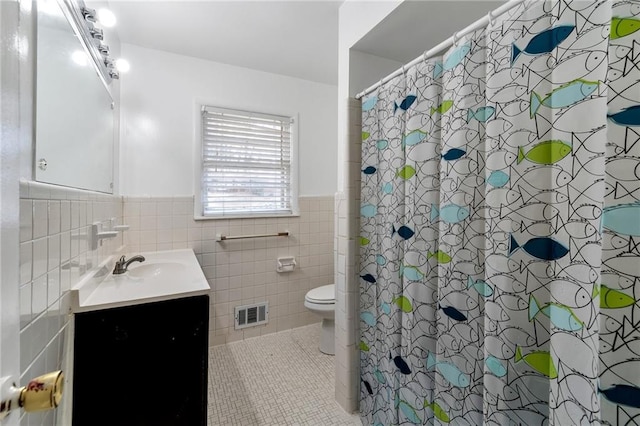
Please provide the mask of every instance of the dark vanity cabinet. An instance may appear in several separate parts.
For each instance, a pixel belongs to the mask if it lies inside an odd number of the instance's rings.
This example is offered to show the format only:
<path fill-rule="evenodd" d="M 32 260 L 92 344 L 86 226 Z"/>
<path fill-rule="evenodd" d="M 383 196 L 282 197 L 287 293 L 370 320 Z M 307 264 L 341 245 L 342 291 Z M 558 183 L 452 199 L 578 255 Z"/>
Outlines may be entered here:
<path fill-rule="evenodd" d="M 194 426 L 207 425 L 208 330 L 209 296 L 198 296 L 76 314 L 73 384 L 73 426 L 169 425 Z"/>

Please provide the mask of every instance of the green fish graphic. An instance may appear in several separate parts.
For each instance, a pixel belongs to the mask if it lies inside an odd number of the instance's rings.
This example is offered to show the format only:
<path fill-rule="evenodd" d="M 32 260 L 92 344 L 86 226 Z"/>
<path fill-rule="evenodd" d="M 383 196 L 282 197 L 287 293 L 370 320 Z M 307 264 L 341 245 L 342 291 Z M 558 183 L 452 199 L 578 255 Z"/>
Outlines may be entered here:
<path fill-rule="evenodd" d="M 453 101 L 451 100 L 444 100 L 440 105 L 436 107 L 432 107 L 430 111 L 430 115 L 432 115 L 436 112 L 443 114 L 447 112 L 453 105 Z"/>
<path fill-rule="evenodd" d="M 415 168 L 409 165 L 406 165 L 397 171 L 396 176 L 401 178 L 407 180 L 414 176 L 416 172 Z"/>
<path fill-rule="evenodd" d="M 557 371 L 553 363 L 550 353 L 545 351 L 534 351 L 523 356 L 520 347 L 517 345 L 514 362 L 523 361 L 535 370 L 551 379 L 554 379 L 558 377 Z"/>
<path fill-rule="evenodd" d="M 369 244 L 370 242 L 370 240 L 368 238 L 364 237 L 360 237 L 360 244 L 361 246 L 365 246 Z"/>
<path fill-rule="evenodd" d="M 424 407 L 426 408 L 430 408 L 433 412 L 435 417 L 441 421 L 445 423 L 449 423 L 450 419 L 447 413 L 441 408 L 437 402 L 430 403 L 425 399 L 424 403 Z"/>
<path fill-rule="evenodd" d="M 640 29 L 640 20 L 632 17 L 613 17 L 611 21 L 610 38 L 612 40 L 618 39 L 634 33 Z"/>
<path fill-rule="evenodd" d="M 363 341 L 361 341 L 359 345 L 359 349 L 362 351 L 368 352 L 370 349 L 368 345 Z"/>
<path fill-rule="evenodd" d="M 572 150 L 571 146 L 560 140 L 547 140 L 536 145 L 525 154 L 522 145 L 518 149 L 517 165 L 526 159 L 534 163 L 545 165 L 549 165 L 554 164 L 566 157 Z"/>
<path fill-rule="evenodd" d="M 370 133 L 368 132 L 363 131 L 362 134 L 362 139 L 363 141 L 369 138 L 370 137 Z"/>
<path fill-rule="evenodd" d="M 623 308 L 634 305 L 636 302 L 632 297 L 618 290 L 613 289 L 601 284 L 599 289 L 594 285 L 593 295 L 594 299 L 599 293 L 600 297 L 600 308 L 607 309 L 616 309 Z"/>
<path fill-rule="evenodd" d="M 435 256 L 439 264 L 446 264 L 450 262 L 451 262 L 452 258 L 451 256 L 444 252 L 440 250 L 435 251 L 437 252 L 431 253 L 433 252 L 428 252 L 427 255 L 427 259 L 429 259 Z"/>
<path fill-rule="evenodd" d="M 403 312 L 408 313 L 412 312 L 412 306 L 410 301 L 407 297 L 403 296 L 399 296 L 399 297 L 392 299 L 391 303 L 395 303 Z"/>

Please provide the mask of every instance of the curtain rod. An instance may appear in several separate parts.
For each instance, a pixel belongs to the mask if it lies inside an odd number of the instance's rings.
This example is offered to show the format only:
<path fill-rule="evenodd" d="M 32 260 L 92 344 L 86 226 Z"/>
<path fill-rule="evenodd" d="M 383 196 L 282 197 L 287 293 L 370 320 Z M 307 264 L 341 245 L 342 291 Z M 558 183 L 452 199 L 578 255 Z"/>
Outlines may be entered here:
<path fill-rule="evenodd" d="M 497 17 L 505 13 L 523 2 L 525 0 L 509 0 L 507 3 L 490 12 L 485 16 L 479 19 L 462 30 L 456 33 L 451 37 L 445 40 L 433 48 L 429 50 L 382 79 L 368 88 L 356 95 L 356 99 L 360 99 L 388 81 L 401 74 L 408 68 L 420 62 L 432 57 L 453 45 L 458 40 L 468 34 L 487 25 Z"/>

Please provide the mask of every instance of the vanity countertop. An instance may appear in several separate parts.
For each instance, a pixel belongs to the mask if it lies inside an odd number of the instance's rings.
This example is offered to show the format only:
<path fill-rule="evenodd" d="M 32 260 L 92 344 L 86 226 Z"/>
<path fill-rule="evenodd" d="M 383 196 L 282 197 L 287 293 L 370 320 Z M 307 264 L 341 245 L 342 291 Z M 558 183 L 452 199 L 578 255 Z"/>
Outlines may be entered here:
<path fill-rule="evenodd" d="M 112 273 L 115 262 L 118 259 L 114 256 L 103 263 L 95 273 L 90 274 L 71 289 L 71 303 L 72 309 L 75 313 L 161 301 L 205 294 L 209 293 L 210 288 L 192 249 L 182 249 L 152 252 L 126 254 L 127 259 L 134 255 L 141 255 L 145 257 L 145 262 L 133 262 L 124 274 L 116 275 Z"/>

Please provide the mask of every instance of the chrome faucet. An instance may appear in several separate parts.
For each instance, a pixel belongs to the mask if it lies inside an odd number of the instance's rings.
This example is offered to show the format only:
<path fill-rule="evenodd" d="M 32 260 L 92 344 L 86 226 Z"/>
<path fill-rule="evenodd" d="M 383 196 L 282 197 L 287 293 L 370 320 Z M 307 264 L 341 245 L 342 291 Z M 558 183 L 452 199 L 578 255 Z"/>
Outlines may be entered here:
<path fill-rule="evenodd" d="M 144 262 L 145 258 L 140 255 L 133 256 L 129 260 L 125 260 L 124 254 L 116 263 L 112 274 L 122 274 L 126 272 L 129 265 L 133 262 Z"/>

